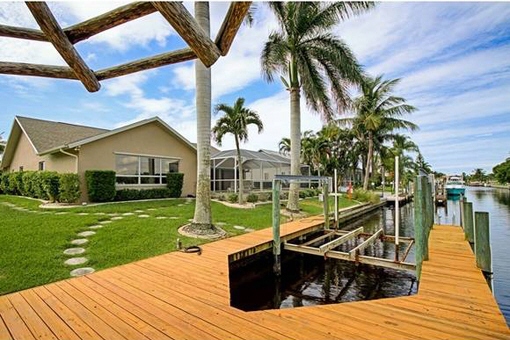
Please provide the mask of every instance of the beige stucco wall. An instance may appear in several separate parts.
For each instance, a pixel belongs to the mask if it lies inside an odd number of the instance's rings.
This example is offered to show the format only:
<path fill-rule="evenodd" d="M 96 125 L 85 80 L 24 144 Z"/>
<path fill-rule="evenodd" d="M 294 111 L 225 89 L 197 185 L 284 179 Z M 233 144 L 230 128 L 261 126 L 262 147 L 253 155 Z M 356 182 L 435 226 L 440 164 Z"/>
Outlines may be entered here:
<path fill-rule="evenodd" d="M 86 170 L 115 170 L 116 153 L 122 153 L 180 158 L 179 165 L 179 172 L 184 173 L 184 179 L 182 195 L 195 194 L 196 182 L 196 170 L 197 166 L 196 155 L 196 151 L 179 139 L 171 134 L 167 129 L 156 122 L 148 124 L 113 135 L 81 146 L 79 153 L 79 162 L 78 171 L 82 185 L 82 201 L 87 201 L 87 195 L 84 175 Z M 145 188 L 154 187 L 154 185 L 150 186 L 144 186 Z"/>
<path fill-rule="evenodd" d="M 75 172 L 75 160 L 71 157 L 60 153 L 52 155 L 38 156 L 35 151 L 30 142 L 24 133 L 21 133 L 18 143 L 11 162 L 8 168 L 8 171 L 19 171 L 20 166 L 23 166 L 23 170 L 38 170 L 40 161 L 45 161 L 45 170 L 52 171 L 56 171 L 60 173 Z"/>

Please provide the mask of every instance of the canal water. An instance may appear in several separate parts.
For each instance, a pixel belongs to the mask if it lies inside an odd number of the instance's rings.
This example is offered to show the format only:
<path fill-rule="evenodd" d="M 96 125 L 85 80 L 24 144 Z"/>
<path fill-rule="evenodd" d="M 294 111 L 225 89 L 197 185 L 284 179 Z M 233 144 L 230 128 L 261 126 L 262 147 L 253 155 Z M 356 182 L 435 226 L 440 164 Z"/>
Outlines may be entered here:
<path fill-rule="evenodd" d="M 493 272 L 493 293 L 508 324 L 510 325 L 510 253 L 508 250 L 510 246 L 510 190 L 506 189 L 502 189 L 481 187 L 466 187 L 466 199 L 473 203 L 473 211 L 484 211 L 489 213 L 490 232 Z M 446 207 L 439 207 L 436 213 L 435 222 L 441 224 L 452 224 L 459 225 L 460 204 L 458 200 L 448 200 Z"/>
<path fill-rule="evenodd" d="M 357 267 L 354 263 L 331 259 L 325 260 L 318 256 L 284 252 L 283 256 L 281 280 L 272 275 L 272 256 L 269 251 L 250 264 L 243 264 L 230 272 L 231 300 L 232 306 L 245 310 L 256 310 L 294 307 L 364 300 L 415 294 L 417 290 L 415 275 L 407 272 L 362 265 Z M 473 203 L 473 211 L 489 211 L 493 266 L 493 284 L 495 297 L 508 323 L 510 324 L 510 257 L 507 249 L 510 245 L 510 190 L 479 187 L 469 187 L 466 191 L 466 199 Z M 386 235 L 394 235 L 394 208 L 390 207 L 368 215 L 342 228 L 347 231 L 363 226 L 365 232 L 373 233 L 382 227 Z M 438 207 L 435 216 L 435 224 L 460 224 L 460 208 L 458 200 L 448 200 L 446 207 Z M 412 204 L 408 204 L 400 208 L 400 235 L 406 237 L 414 237 L 414 217 Z M 377 241 L 373 246 L 367 248 L 367 255 L 382 257 L 392 259 L 395 255 L 395 247 L 393 243 Z M 414 262 L 414 254 L 413 247 L 407 257 L 406 262 Z M 404 254 L 407 244 L 403 242 L 399 249 L 400 259 Z M 345 252 L 349 249 L 339 249 Z"/>

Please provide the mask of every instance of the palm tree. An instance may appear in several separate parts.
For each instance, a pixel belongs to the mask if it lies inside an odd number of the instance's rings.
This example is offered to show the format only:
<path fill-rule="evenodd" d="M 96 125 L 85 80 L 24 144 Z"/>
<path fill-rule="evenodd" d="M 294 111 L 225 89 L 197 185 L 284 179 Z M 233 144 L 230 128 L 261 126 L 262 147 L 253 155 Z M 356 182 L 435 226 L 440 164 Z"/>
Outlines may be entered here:
<path fill-rule="evenodd" d="M 290 139 L 285 137 L 279 142 L 279 153 L 280 153 L 286 156 L 289 154 L 290 154 Z"/>
<path fill-rule="evenodd" d="M 211 70 L 203 65 L 201 61 L 197 59 L 195 63 L 196 97 L 197 127 L 197 179 L 196 196 L 194 217 L 190 227 L 195 230 L 215 230 L 212 224 L 210 181 L 210 154 L 211 132 Z M 200 26 L 209 37 L 210 34 L 209 2 L 195 2 L 194 7 L 196 20 Z"/>
<path fill-rule="evenodd" d="M 271 33 L 262 51 L 261 62 L 263 73 L 266 80 L 272 82 L 275 76 L 279 76 L 285 86 L 290 93 L 291 175 L 300 175 L 300 149 L 301 145 L 300 98 L 302 89 L 308 106 L 315 112 L 319 113 L 325 121 L 331 120 L 335 112 L 332 106 L 332 101 L 328 95 L 332 95 L 338 110 L 345 108 L 349 100 L 346 88 L 348 83 L 359 83 L 361 79 L 361 68 L 352 52 L 342 40 L 332 34 L 331 30 L 342 20 L 362 12 L 373 6 L 372 2 L 336 2 L 332 3 L 318 2 L 270 2 L 269 7 L 275 15 L 279 24 L 279 30 Z M 299 211 L 298 199 L 299 191 L 299 184 L 292 182 L 290 188 L 287 209 L 291 211 Z"/>
<path fill-rule="evenodd" d="M 427 162 L 425 160 L 422 154 L 419 152 L 415 162 L 418 168 L 420 169 L 420 168 L 424 170 L 429 173 L 432 173 L 432 170 L 431 165 Z"/>
<path fill-rule="evenodd" d="M 215 141 L 221 146 L 223 137 L 228 133 L 233 134 L 235 141 L 237 153 L 237 159 L 239 174 L 239 204 L 243 204 L 243 170 L 241 153 L 240 148 L 240 143 L 248 140 L 248 126 L 252 124 L 257 126 L 259 134 L 263 129 L 263 124 L 259 116 L 256 112 L 249 109 L 243 106 L 245 101 L 245 98 L 238 98 L 232 107 L 222 103 L 215 105 L 215 114 L 221 111 L 225 113 L 216 123 L 212 130 Z"/>
<path fill-rule="evenodd" d="M 361 86 L 362 94 L 354 100 L 354 105 L 355 116 L 351 118 L 338 119 L 339 124 L 351 124 L 357 130 L 362 132 L 366 138 L 368 145 L 367 155 L 365 161 L 365 173 L 363 185 L 363 189 L 367 191 L 369 180 L 371 167 L 374 151 L 374 141 L 387 138 L 379 138 L 380 136 L 387 135 L 394 130 L 403 129 L 414 131 L 419 127 L 410 121 L 408 121 L 397 118 L 403 114 L 415 112 L 416 108 L 407 104 L 404 98 L 390 95 L 400 80 L 400 79 L 387 80 L 383 81 L 381 74 L 375 78 L 365 77 Z"/>

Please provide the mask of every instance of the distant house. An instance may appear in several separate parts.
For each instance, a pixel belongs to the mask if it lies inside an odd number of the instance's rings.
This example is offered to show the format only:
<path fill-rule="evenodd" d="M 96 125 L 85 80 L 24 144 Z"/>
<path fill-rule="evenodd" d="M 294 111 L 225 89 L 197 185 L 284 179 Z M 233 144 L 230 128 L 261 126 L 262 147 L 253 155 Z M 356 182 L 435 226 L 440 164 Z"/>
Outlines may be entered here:
<path fill-rule="evenodd" d="M 194 195 L 196 186 L 197 152 L 195 146 L 158 117 L 144 120 L 112 130 L 16 116 L 5 149 L 0 168 L 4 171 L 45 170 L 56 171 L 60 173 L 76 173 L 80 175 L 82 196 L 81 201 L 88 201 L 84 175 L 86 170 L 116 170 L 117 188 L 144 188 L 165 187 L 167 172 L 179 172 L 184 173 L 183 195 Z"/>

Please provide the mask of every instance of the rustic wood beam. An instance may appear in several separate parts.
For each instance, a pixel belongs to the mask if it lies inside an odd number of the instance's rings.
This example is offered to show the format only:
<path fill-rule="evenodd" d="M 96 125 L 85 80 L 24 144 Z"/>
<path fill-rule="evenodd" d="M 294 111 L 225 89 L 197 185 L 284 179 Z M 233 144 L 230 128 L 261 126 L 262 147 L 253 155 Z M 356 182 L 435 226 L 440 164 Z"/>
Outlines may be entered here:
<path fill-rule="evenodd" d="M 154 6 L 163 16 L 184 40 L 206 67 L 210 67 L 220 56 L 220 51 L 216 45 L 205 33 L 196 21 L 182 4 L 177 2 L 151 2 Z"/>
<path fill-rule="evenodd" d="M 222 56 L 226 56 L 237 33 L 250 7 L 251 2 L 232 2 L 230 6 L 226 16 L 218 33 L 215 42 L 218 47 L 220 51 Z"/>
<path fill-rule="evenodd" d="M 69 79 L 78 80 L 75 74 L 71 68 L 67 66 L 59 66 L 45 65 L 26 63 L 0 62 L 0 74 L 6 74 L 28 76 L 48 77 L 52 78 Z"/>
<path fill-rule="evenodd" d="M 28 7 L 41 29 L 62 57 L 75 73 L 77 78 L 82 82 L 89 92 L 97 92 L 100 88 L 100 84 L 92 70 L 88 67 L 76 50 L 65 34 L 56 20 L 45 2 L 26 2 L 27 7 Z"/>
<path fill-rule="evenodd" d="M 0 36 L 6 37 L 23 39 L 39 41 L 43 41 L 47 42 L 48 41 L 43 32 L 39 30 L 35 29 L 19 27 L 10 26 L 4 25 L 0 25 Z"/>
<path fill-rule="evenodd" d="M 141 59 L 131 62 L 108 68 L 95 72 L 98 79 L 101 80 L 108 79 L 125 75 L 145 70 L 180 62 L 192 60 L 197 58 L 195 53 L 189 48 L 185 48 L 180 50 L 161 54 L 151 57 Z"/>
<path fill-rule="evenodd" d="M 147 15 L 157 11 L 150 2 L 135 2 L 120 7 L 85 21 L 63 29 L 72 44 L 75 44 L 80 41 L 88 39 L 92 36 L 114 27 Z"/>

